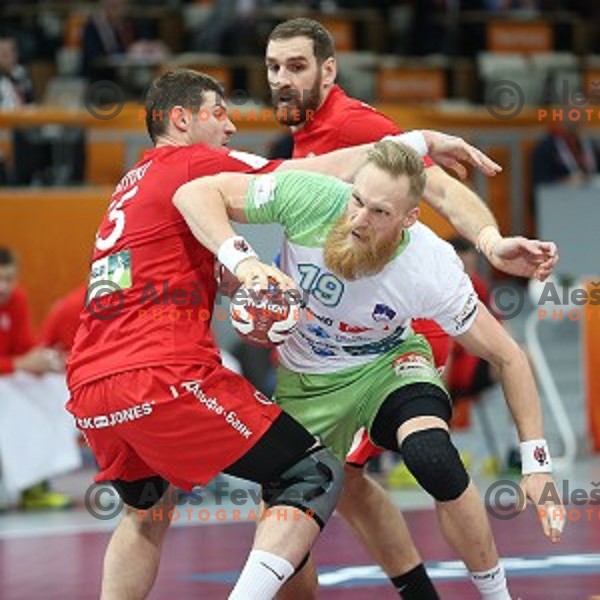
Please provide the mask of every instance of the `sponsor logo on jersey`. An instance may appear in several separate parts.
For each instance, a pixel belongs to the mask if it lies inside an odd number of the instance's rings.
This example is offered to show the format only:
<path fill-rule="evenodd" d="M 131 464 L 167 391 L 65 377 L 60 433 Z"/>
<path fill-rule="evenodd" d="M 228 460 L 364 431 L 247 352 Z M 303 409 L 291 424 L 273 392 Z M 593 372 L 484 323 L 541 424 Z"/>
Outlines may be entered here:
<path fill-rule="evenodd" d="M 321 357 L 328 357 L 332 356 L 337 355 L 336 347 L 321 341 L 317 341 L 312 338 L 307 336 L 305 332 L 299 330 L 299 332 L 304 341 L 308 344 L 313 353 Z"/>
<path fill-rule="evenodd" d="M 326 339 L 330 338 L 330 336 L 321 326 L 314 324 L 316 325 L 309 325 L 307 328 L 308 331 L 317 337 L 321 338 L 322 339 Z"/>
<path fill-rule="evenodd" d="M 399 326 L 389 335 L 385 338 L 363 344 L 342 346 L 342 350 L 347 354 L 353 356 L 364 356 L 376 354 L 384 354 L 406 339 L 410 333 L 411 330 L 406 328 L 405 326 Z"/>
<path fill-rule="evenodd" d="M 473 292 L 469 294 L 469 295 L 462 309 L 458 315 L 454 317 L 455 327 L 457 331 L 460 331 L 469 320 L 473 316 L 477 309 L 478 303 L 478 299 L 477 294 Z"/>
<path fill-rule="evenodd" d="M 372 331 L 372 328 L 368 327 L 352 326 L 344 322 L 340 322 L 339 329 L 341 332 L 348 333 L 363 333 L 368 331 Z"/>
<path fill-rule="evenodd" d="M 335 356 L 336 352 L 330 348 L 323 345 L 315 344 L 311 344 L 311 348 L 314 353 L 318 356 L 323 357 L 328 357 Z"/>
<path fill-rule="evenodd" d="M 92 417 L 87 417 L 77 418 L 77 424 L 80 429 L 100 429 L 117 425 L 141 419 L 152 414 L 154 402 L 146 402 L 121 410 L 106 414 L 97 415 Z"/>
<path fill-rule="evenodd" d="M 367 342 L 371 343 L 372 338 L 368 336 L 363 336 L 356 334 L 346 334 L 348 335 L 340 334 L 335 334 L 334 338 L 336 342 L 346 344 L 350 343 Z"/>
<path fill-rule="evenodd" d="M 332 318 L 321 315 L 316 314 L 314 311 L 307 307 L 306 312 L 306 320 L 317 320 L 330 328 L 334 325 L 334 321 Z"/>
<path fill-rule="evenodd" d="M 187 381 L 181 382 L 179 386 L 183 391 L 193 394 L 206 409 L 224 418 L 225 422 L 245 439 L 249 439 L 253 435 L 253 431 L 240 419 L 235 411 L 228 411 L 219 401 L 216 397 L 207 397 L 199 382 L 195 380 Z M 179 397 L 179 392 L 175 386 L 171 386 L 171 392 L 174 397 Z M 255 394 L 255 398 L 258 399 Z"/>
<path fill-rule="evenodd" d="M 88 301 L 96 297 L 117 291 L 116 288 L 122 290 L 132 287 L 132 268 L 131 251 L 127 249 L 104 257 L 93 262 L 91 266 L 91 270 L 89 282 L 89 288 L 100 281 L 113 283 L 117 287 L 112 289 L 110 285 L 101 287 L 95 287 L 95 293 L 89 295 Z"/>
<path fill-rule="evenodd" d="M 372 313 L 372 318 L 377 322 L 387 321 L 391 321 L 396 317 L 396 312 L 390 307 L 384 304 L 377 303 L 375 306 Z"/>
<path fill-rule="evenodd" d="M 438 373 L 430 360 L 428 356 L 415 352 L 407 352 L 395 358 L 392 363 L 396 375 L 405 377 L 416 376 L 421 377 L 426 376 L 433 377 Z"/>

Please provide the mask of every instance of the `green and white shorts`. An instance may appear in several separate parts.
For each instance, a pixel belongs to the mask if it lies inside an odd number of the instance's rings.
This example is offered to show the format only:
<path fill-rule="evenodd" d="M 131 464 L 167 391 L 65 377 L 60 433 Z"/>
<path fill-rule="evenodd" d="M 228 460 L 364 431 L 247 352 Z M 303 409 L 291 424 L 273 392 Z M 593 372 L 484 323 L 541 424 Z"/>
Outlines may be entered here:
<path fill-rule="evenodd" d="M 363 427 L 369 431 L 381 406 L 392 392 L 416 384 L 431 384 L 439 388 L 450 405 L 450 399 L 434 363 L 431 347 L 423 336 L 414 334 L 397 347 L 367 364 L 326 374 L 316 374 L 296 373 L 282 366 L 278 368 L 275 400 L 281 407 L 315 435 L 343 461 L 346 457 L 357 431 Z"/>

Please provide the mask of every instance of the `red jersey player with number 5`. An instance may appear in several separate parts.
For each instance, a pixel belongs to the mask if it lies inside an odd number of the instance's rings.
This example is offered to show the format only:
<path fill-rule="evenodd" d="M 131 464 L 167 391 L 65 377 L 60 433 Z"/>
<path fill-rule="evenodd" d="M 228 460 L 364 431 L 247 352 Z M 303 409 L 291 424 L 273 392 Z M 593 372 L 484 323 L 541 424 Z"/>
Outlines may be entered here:
<path fill-rule="evenodd" d="M 125 503 L 125 513 L 106 551 L 102 588 L 102 599 L 146 598 L 156 577 L 160 548 L 168 523 L 156 523 L 151 513 L 140 519 L 139 510 L 148 510 L 163 498 L 170 483 L 189 491 L 195 484 L 205 484 L 221 471 L 261 483 L 267 506 L 279 506 L 290 518 L 261 522 L 253 549 L 230 598 L 241 600 L 271 598 L 299 564 L 332 512 L 341 486 L 341 465 L 306 430 L 241 377 L 223 367 L 209 329 L 215 294 L 214 251 L 246 286 L 256 283 L 263 286 L 271 276 L 286 290 L 293 283 L 279 271 L 260 262 L 250 248 L 231 236 L 215 248 L 200 245 L 171 200 L 177 189 L 192 178 L 228 171 L 254 172 L 279 166 L 258 157 L 222 148 L 236 129 L 226 115 L 221 87 L 215 80 L 194 71 L 180 70 L 163 75 L 152 84 L 146 100 L 148 131 L 155 144 L 115 187 L 112 200 L 97 233 L 86 302 L 67 369 L 71 398 L 68 407 L 92 448 L 100 468 L 96 481 L 110 481 Z M 307 518 L 295 519 L 290 511 L 303 510 Z M 297 502 L 305 494 L 314 500 Z"/>

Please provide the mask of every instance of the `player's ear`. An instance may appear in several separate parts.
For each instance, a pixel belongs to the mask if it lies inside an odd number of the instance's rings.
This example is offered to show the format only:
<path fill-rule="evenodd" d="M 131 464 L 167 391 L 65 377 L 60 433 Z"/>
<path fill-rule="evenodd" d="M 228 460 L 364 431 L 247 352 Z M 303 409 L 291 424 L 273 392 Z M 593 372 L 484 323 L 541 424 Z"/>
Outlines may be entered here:
<path fill-rule="evenodd" d="M 191 121 L 191 112 L 187 109 L 179 105 L 172 108 L 169 113 L 169 118 L 171 122 L 176 129 L 180 131 L 187 131 L 188 128 Z"/>
<path fill-rule="evenodd" d="M 334 85 L 337 75 L 337 63 L 335 57 L 330 57 L 325 60 L 321 66 L 322 80 L 324 87 L 329 88 Z"/>
<path fill-rule="evenodd" d="M 418 219 L 420 214 L 420 210 L 418 206 L 409 210 L 403 221 L 403 227 L 406 228 L 411 227 Z"/>

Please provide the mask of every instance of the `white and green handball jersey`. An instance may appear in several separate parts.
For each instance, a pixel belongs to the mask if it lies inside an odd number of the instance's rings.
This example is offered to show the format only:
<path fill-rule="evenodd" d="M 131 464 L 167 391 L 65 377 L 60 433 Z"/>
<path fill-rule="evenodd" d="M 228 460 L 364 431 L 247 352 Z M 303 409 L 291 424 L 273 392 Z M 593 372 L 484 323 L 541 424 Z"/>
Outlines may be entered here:
<path fill-rule="evenodd" d="M 281 363 L 290 370 L 306 373 L 328 373 L 368 363 L 397 346 L 411 334 L 411 319 L 424 318 L 435 320 L 451 337 L 467 332 L 477 314 L 478 298 L 459 258 L 452 247 L 420 222 L 406 231 L 395 256 L 380 273 L 353 281 L 343 279 L 330 272 L 324 264 L 323 247 L 330 228 L 346 210 L 352 186 L 332 177 L 297 170 L 254 177 L 246 201 L 246 216 L 249 223 L 280 223 L 286 229 L 280 268 L 295 280 L 306 293 L 307 309 L 297 329 L 279 349 Z"/>

